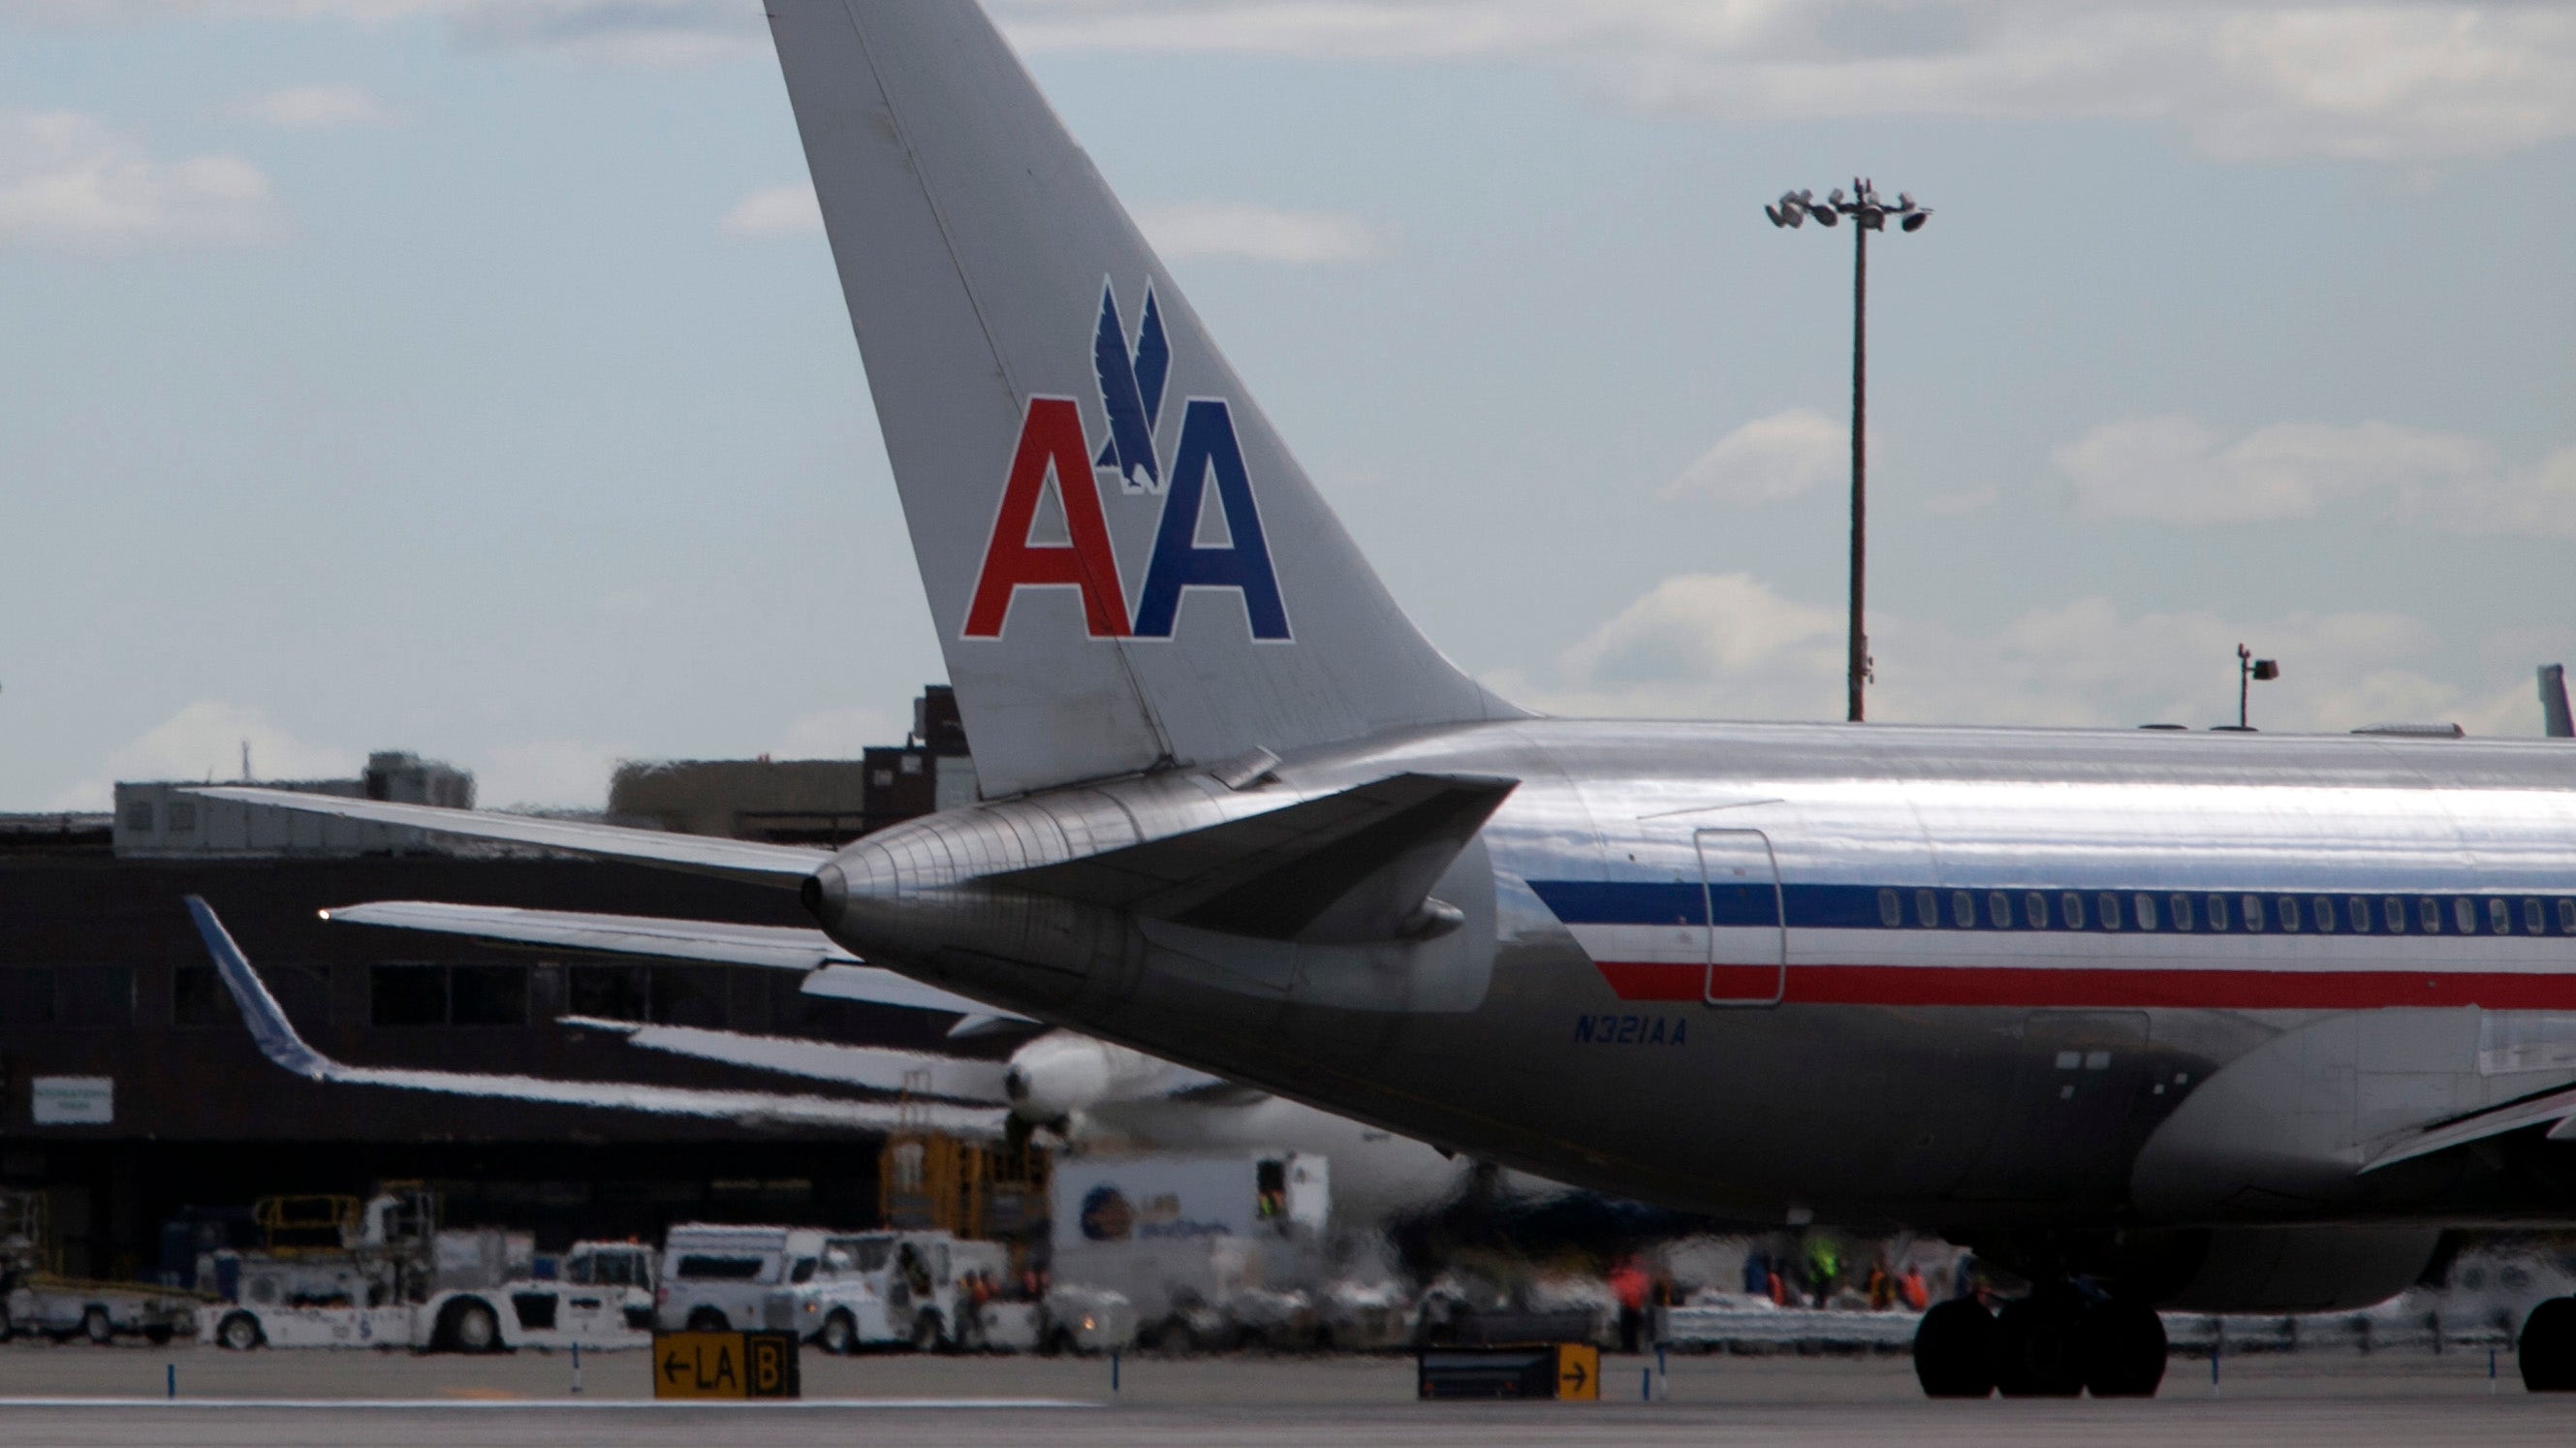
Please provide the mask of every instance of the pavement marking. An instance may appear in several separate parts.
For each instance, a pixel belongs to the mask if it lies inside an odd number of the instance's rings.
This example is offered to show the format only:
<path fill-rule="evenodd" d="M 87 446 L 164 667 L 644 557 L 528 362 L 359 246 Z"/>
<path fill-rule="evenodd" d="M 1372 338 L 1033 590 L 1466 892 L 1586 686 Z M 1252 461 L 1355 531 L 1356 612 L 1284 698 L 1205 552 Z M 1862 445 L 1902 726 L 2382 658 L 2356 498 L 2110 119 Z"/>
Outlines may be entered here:
<path fill-rule="evenodd" d="M 1106 1406 L 1098 1401 L 1036 1398 L 862 1398 L 722 1401 L 716 1400 L 590 1399 L 578 1400 L 479 1398 L 385 1399 L 99 1397 L 0 1397 L 0 1408 L 71 1409 L 251 1409 L 305 1411 L 659 1411 L 747 1411 L 895 1410 L 918 1411 L 1094 1409 Z"/>

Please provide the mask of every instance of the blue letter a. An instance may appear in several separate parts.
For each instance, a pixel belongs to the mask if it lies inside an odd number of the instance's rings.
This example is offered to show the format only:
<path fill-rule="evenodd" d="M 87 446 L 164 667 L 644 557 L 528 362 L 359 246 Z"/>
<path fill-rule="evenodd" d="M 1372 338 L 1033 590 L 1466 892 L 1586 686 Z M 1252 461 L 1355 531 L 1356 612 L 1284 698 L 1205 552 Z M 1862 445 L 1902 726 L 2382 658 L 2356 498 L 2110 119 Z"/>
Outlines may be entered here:
<path fill-rule="evenodd" d="M 1184 589 L 1194 587 L 1231 588 L 1240 592 L 1254 640 L 1287 641 L 1292 636 L 1228 403 L 1213 399 L 1194 399 L 1188 402 L 1151 560 L 1139 601 L 1133 632 L 1137 637 L 1170 638 Z M 1229 539 L 1225 547 L 1203 547 L 1196 543 L 1210 473 L 1214 477 Z"/>

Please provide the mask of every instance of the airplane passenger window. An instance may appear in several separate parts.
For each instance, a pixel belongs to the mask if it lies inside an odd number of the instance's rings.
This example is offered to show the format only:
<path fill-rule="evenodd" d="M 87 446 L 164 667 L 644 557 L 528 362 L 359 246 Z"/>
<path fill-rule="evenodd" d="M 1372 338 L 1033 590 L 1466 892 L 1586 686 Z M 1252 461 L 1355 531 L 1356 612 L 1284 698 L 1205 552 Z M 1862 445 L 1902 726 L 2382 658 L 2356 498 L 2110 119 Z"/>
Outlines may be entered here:
<path fill-rule="evenodd" d="M 2278 919 L 2280 928 L 2286 932 L 2297 932 L 2302 928 L 2301 909 L 2297 897 L 2285 896 L 2278 903 Z"/>
<path fill-rule="evenodd" d="M 2405 902 L 2394 897 L 2385 899 L 2383 913 L 2387 929 L 2391 933 L 2404 933 L 2407 928 L 2407 919 Z"/>
<path fill-rule="evenodd" d="M 2356 895 L 2347 899 L 2349 922 L 2354 933 L 2368 934 L 2373 927 L 2369 901 Z"/>
<path fill-rule="evenodd" d="M 2152 931 L 2158 928 L 2156 903 L 2151 895 L 2142 893 L 2135 896 L 2134 903 L 2138 929 Z"/>
<path fill-rule="evenodd" d="M 2044 896 L 2034 891 L 2024 896 L 2024 922 L 2032 929 L 2046 929 L 2049 923 L 2047 903 Z"/>
<path fill-rule="evenodd" d="M 2487 903 L 2489 931 L 2496 934 L 2510 934 L 2512 928 L 2510 903 L 2500 898 L 2490 898 Z"/>
<path fill-rule="evenodd" d="M 2073 892 L 2066 892 L 2061 896 L 2060 905 L 2062 918 L 2066 928 L 2080 930 L 2085 927 L 2084 906 L 2080 895 Z"/>
<path fill-rule="evenodd" d="M 2009 928 L 2012 922 L 2011 904 L 2008 897 L 2000 891 L 1988 894 L 1987 905 L 1989 921 L 1996 928 Z"/>
<path fill-rule="evenodd" d="M 2242 897 L 2242 915 L 2245 928 L 2251 932 L 2262 932 L 2267 923 L 2264 897 L 2249 894 Z"/>
<path fill-rule="evenodd" d="M 1965 891 L 1953 891 L 1951 902 L 1953 922 L 1958 928 L 1973 928 L 1976 923 L 1974 901 L 1970 893 Z"/>
<path fill-rule="evenodd" d="M 2418 918 L 2423 933 L 2439 933 L 2442 928 L 2442 915 L 2439 901 L 2428 898 L 2419 900 Z"/>
<path fill-rule="evenodd" d="M 2213 894 L 2207 898 L 2207 916 L 2209 928 L 2214 931 L 2226 931 L 2230 924 L 2230 913 L 2228 903 L 2224 896 Z"/>
<path fill-rule="evenodd" d="M 2454 925 L 2458 932 L 2464 934 L 2475 934 L 2477 929 L 2477 910 L 2473 900 L 2464 897 L 2453 900 Z"/>
<path fill-rule="evenodd" d="M 2176 894 L 2170 897 L 2170 910 L 2173 928 L 2178 931 L 2188 932 L 2194 928 L 2193 908 L 2189 895 Z"/>
<path fill-rule="evenodd" d="M 2104 929 L 2117 931 L 2122 928 L 2121 904 L 2118 896 L 2108 891 L 2099 893 L 2097 901 L 2098 912 Z"/>
<path fill-rule="evenodd" d="M 1880 920 L 1883 925 L 1892 928 L 1902 925 L 1902 910 L 1900 898 L 1896 890 L 1889 888 L 1883 888 L 1878 891 L 1878 904 Z"/>
<path fill-rule="evenodd" d="M 1926 927 L 1937 927 L 1940 923 L 1936 893 L 1928 889 L 1918 889 L 1915 893 L 1916 908 L 1919 924 Z"/>
<path fill-rule="evenodd" d="M 2535 899 L 2526 899 L 2523 903 L 2523 928 L 2525 933 L 2536 935 L 2545 933 L 2546 925 L 2541 903 Z"/>
<path fill-rule="evenodd" d="M 2557 903 L 2558 924 L 2561 934 L 2576 934 L 2576 900 L 2561 899 Z"/>

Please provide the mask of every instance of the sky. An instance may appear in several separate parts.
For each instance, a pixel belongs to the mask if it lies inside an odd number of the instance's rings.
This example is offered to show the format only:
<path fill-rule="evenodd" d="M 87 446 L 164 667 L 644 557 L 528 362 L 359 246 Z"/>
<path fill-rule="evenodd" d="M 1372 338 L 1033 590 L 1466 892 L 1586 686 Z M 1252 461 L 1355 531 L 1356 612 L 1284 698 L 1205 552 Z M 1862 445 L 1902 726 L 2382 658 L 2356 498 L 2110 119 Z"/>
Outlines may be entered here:
<path fill-rule="evenodd" d="M 2275 730 L 2457 721 L 2476 734 L 2537 734 L 2534 665 L 2576 655 L 2576 11 L 2562 4 L 1740 0 L 993 0 L 994 11 L 1402 604 L 1459 664 L 1523 705 L 1568 714 L 1801 719 L 1842 714 L 1851 231 L 1775 230 L 1762 203 L 1868 176 L 1937 213 L 1871 251 L 1872 716 L 1886 720 L 2102 726 L 2233 722 L 2238 642 L 2282 663 L 2252 712 Z M 302 776 L 352 773 L 370 749 L 409 748 L 475 769 L 487 804 L 597 805 L 620 758 L 838 756 L 903 734 L 913 693 L 943 672 L 757 0 L 0 0 L 0 810 L 102 808 L 117 778 Z"/>

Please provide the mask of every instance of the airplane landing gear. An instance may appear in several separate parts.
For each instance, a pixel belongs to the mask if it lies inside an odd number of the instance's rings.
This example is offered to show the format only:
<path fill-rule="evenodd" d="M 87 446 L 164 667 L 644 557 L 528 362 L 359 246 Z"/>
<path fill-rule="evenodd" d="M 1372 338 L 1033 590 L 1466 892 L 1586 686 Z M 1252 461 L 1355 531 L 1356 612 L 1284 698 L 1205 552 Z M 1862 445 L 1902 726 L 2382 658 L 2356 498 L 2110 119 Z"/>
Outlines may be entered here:
<path fill-rule="evenodd" d="M 2043 1289 L 1992 1314 L 1973 1298 L 1940 1303 L 1924 1315 L 1913 1344 L 1913 1357 L 1919 1382 L 1928 1398 L 1983 1398 L 1993 1390 L 2012 1397 L 2073 1397 L 2089 1390 L 2096 1397 L 2151 1397 L 2160 1385 L 2166 1366 L 2167 1341 L 2159 1316 L 2143 1305 L 2113 1300 L 2089 1303 L 2070 1287 Z M 2564 1319 L 2571 1387 L 2576 1387 L 2576 1299 L 2569 1299 Z"/>
<path fill-rule="evenodd" d="M 1983 1399 L 1993 1390 L 1996 1350 L 1994 1317 L 1975 1298 L 1960 1298 L 1936 1304 L 1921 1319 L 1911 1352 L 1919 1381 L 1926 1397 Z"/>
<path fill-rule="evenodd" d="M 2517 1344 L 2517 1359 L 2528 1392 L 2576 1392 L 2576 1298 L 2562 1297 L 2544 1300 L 2528 1315 Z"/>

